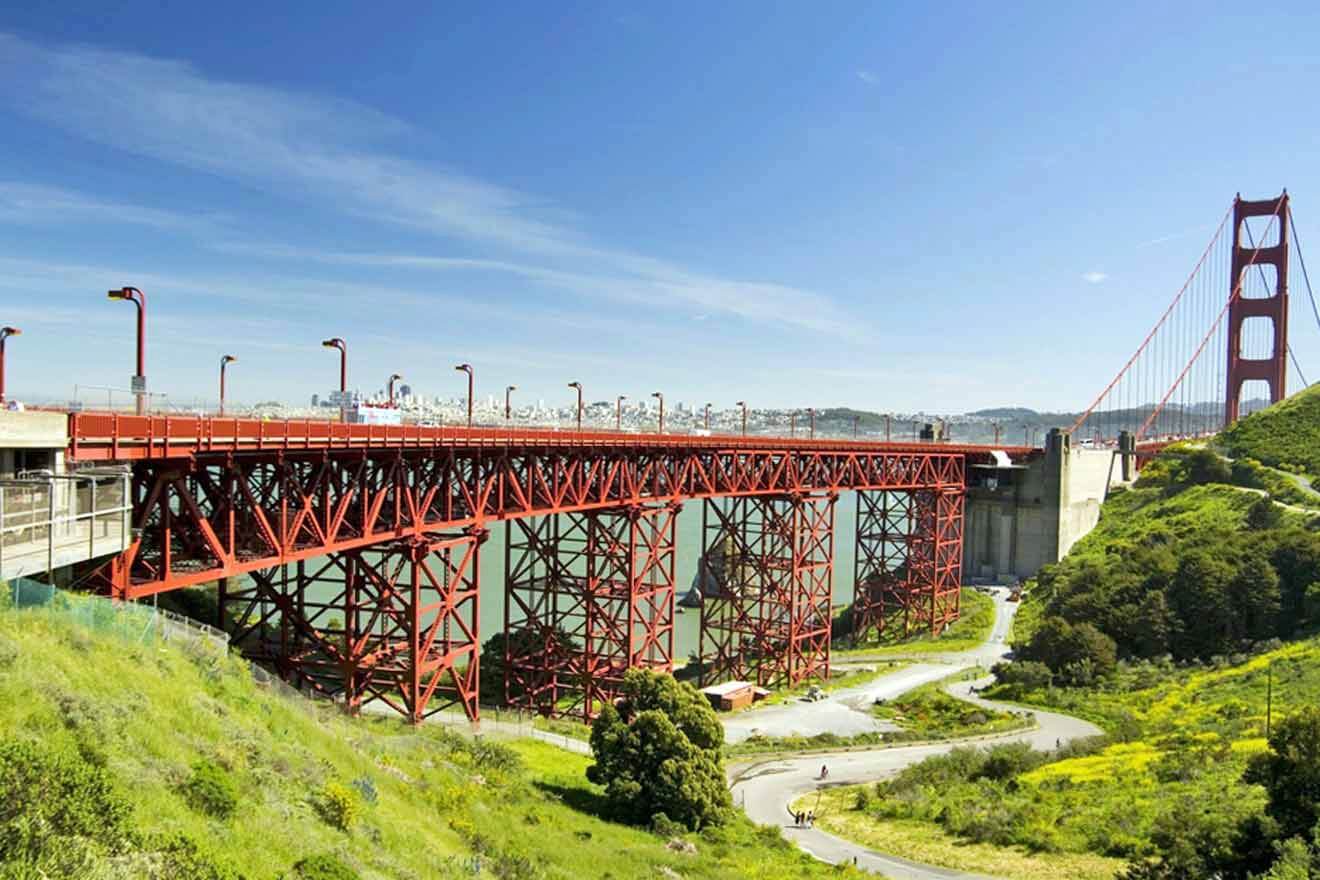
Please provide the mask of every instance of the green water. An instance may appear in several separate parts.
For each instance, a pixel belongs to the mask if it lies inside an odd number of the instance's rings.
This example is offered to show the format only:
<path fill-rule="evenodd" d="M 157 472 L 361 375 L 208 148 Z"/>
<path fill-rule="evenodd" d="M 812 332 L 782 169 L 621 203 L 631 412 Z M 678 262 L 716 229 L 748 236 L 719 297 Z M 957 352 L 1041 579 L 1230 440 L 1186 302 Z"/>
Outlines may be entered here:
<path fill-rule="evenodd" d="M 490 526 L 490 536 L 479 550 L 480 597 L 479 642 L 504 629 L 506 522 L 492 522 Z M 857 501 L 855 493 L 843 493 L 835 506 L 833 602 L 836 606 L 852 602 Z M 704 502 L 689 502 L 680 510 L 676 528 L 676 594 L 679 599 L 687 593 L 693 584 L 702 547 L 702 510 Z M 700 613 L 697 608 L 676 608 L 674 657 L 677 661 L 698 650 Z M 325 582 L 308 586 L 308 597 L 323 601 L 331 599 L 337 590 Z"/>
<path fill-rule="evenodd" d="M 480 630 L 484 639 L 503 630 L 506 526 L 503 522 L 491 524 L 491 536 L 481 548 L 480 569 Z M 855 493 L 843 493 L 835 506 L 833 602 L 837 605 L 851 602 L 857 508 Z M 694 583 L 702 546 L 702 502 L 689 502 L 681 509 L 676 528 L 676 593 L 679 598 L 686 594 Z M 682 659 L 698 648 L 700 610 L 676 608 L 675 629 L 675 659 Z"/>

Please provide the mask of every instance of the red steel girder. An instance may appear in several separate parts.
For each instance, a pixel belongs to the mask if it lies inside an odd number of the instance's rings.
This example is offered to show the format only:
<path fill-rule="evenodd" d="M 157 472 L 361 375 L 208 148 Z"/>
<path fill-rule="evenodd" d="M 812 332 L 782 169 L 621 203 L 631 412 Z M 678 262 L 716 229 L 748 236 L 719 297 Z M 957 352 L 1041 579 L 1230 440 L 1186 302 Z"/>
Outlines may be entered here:
<path fill-rule="evenodd" d="M 647 447 L 566 447 L 499 449 L 441 447 L 401 449 L 250 453 L 139 460 L 133 467 L 134 543 L 103 570 L 104 590 L 131 599 L 408 537 L 485 525 L 490 520 L 576 512 L 734 495 L 776 496 L 872 489 L 918 489 L 963 483 L 965 454 L 945 451 L 753 450 Z"/>
<path fill-rule="evenodd" d="M 337 552 L 271 569 L 253 571 L 245 578 L 221 583 L 219 593 L 220 624 L 231 633 L 232 643 L 250 658 L 270 666 L 298 687 L 342 703 L 352 713 L 377 700 L 415 723 L 456 704 L 474 721 L 478 716 L 478 549 L 485 533 L 470 533 L 409 537 L 373 547 Z"/>
<path fill-rule="evenodd" d="M 858 642 L 896 630 L 900 638 L 924 630 L 936 635 L 959 617 L 965 496 L 964 487 L 951 485 L 931 490 L 859 492 L 854 580 L 855 591 L 852 640 Z"/>
<path fill-rule="evenodd" d="M 506 546 L 505 662 L 504 702 L 554 717 L 578 717 L 589 722 L 617 693 L 627 669 L 639 667 L 671 672 L 673 668 L 673 640 L 676 504 L 667 503 L 568 513 L 508 523 Z"/>
<path fill-rule="evenodd" d="M 749 680 L 763 686 L 792 686 L 808 678 L 828 679 L 830 656 L 834 509 L 837 494 L 825 493 L 766 496 L 737 496 L 704 504 L 702 572 L 698 580 L 703 590 L 700 634 L 701 682 L 706 685 L 727 680 Z"/>

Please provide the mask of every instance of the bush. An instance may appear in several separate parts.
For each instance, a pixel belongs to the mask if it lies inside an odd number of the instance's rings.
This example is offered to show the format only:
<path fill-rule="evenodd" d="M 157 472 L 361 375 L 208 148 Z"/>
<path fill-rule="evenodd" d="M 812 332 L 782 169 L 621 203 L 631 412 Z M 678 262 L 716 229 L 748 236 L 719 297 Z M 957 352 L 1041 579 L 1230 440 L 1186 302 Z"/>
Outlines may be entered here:
<path fill-rule="evenodd" d="M 706 700 L 690 685 L 647 670 L 633 669 L 625 674 L 618 706 L 606 704 L 593 725 L 590 742 L 595 761 L 587 770 L 588 780 L 603 786 L 611 815 L 621 820 L 641 826 L 661 812 L 680 825 L 693 830 L 725 821 L 732 805 L 722 769 L 723 728 Z"/>
<path fill-rule="evenodd" d="M 1019 693 L 1045 689 L 1051 686 L 1053 679 L 1053 674 L 1048 666 L 1038 661 L 1020 660 L 1013 662 L 1002 662 L 994 665 L 991 670 L 1000 684 L 1010 687 Z"/>
<path fill-rule="evenodd" d="M 105 767 L 87 761 L 77 753 L 27 742 L 0 742 L 0 853 L 11 859 L 36 859 L 53 846 L 57 838 L 85 838 L 113 852 L 123 848 L 129 838 L 128 821 L 131 810 L 126 800 L 117 792 Z"/>
<path fill-rule="evenodd" d="M 191 775 L 181 788 L 185 801 L 195 810 L 220 820 L 227 820 L 234 814 L 238 805 L 238 790 L 229 773 L 212 761 L 204 760 L 194 763 Z"/>
<path fill-rule="evenodd" d="M 300 859 L 293 867 L 293 876 L 288 880 L 360 880 L 360 875 L 332 854 L 321 854 Z"/>
<path fill-rule="evenodd" d="M 355 789 L 332 780 L 324 784 L 316 799 L 315 804 L 317 812 L 326 823 L 342 831 L 348 832 L 361 816 L 362 808 L 360 797 Z"/>

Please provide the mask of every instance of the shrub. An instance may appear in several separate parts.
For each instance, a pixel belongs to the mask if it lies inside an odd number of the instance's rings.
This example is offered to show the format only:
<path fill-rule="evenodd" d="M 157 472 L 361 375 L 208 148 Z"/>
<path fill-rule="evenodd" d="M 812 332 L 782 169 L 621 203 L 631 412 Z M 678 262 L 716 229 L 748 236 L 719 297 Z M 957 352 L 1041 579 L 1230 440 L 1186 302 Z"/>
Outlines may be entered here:
<path fill-rule="evenodd" d="M 589 780 L 604 787 L 609 810 L 614 817 L 635 824 L 646 824 L 659 811 L 690 830 L 724 821 L 732 805 L 722 769 L 723 728 L 707 702 L 690 684 L 679 683 L 670 676 L 635 668 L 625 674 L 618 706 L 607 704 L 592 726 L 591 746 L 595 761 L 586 771 Z"/>
<path fill-rule="evenodd" d="M 360 875 L 332 854 L 320 854 L 300 859 L 293 867 L 293 875 L 290 880 L 337 880 L 360 880 Z"/>
<path fill-rule="evenodd" d="M 37 858 L 52 845 L 55 838 L 81 837 L 89 839 L 113 851 L 122 848 L 128 840 L 128 820 L 131 811 L 127 801 L 117 792 L 105 766 L 89 763 L 78 753 L 27 742 L 0 742 L 0 852 L 11 858 Z"/>
<path fill-rule="evenodd" d="M 152 843 L 160 860 L 160 873 L 150 875 L 167 877 L 171 880 L 244 880 L 243 876 L 232 868 L 200 850 L 195 841 L 181 834 L 170 837 L 158 839 Z"/>
<path fill-rule="evenodd" d="M 315 801 L 315 806 L 318 813 L 327 824 L 342 831 L 349 831 L 361 816 L 362 808 L 360 797 L 355 789 L 332 780 L 322 787 Z"/>
<path fill-rule="evenodd" d="M 1052 684 L 1053 674 L 1048 666 L 1038 661 L 1022 660 L 1013 662 L 1002 662 L 994 665 L 991 670 L 999 682 L 1019 692 L 1025 692 L 1046 689 Z"/>
<path fill-rule="evenodd" d="M 351 783 L 352 787 L 356 790 L 365 802 L 370 805 L 375 805 L 378 801 L 378 793 L 373 781 L 369 776 L 363 776 L 355 779 Z"/>
<path fill-rule="evenodd" d="M 228 772 L 210 760 L 203 760 L 194 764 L 189 778 L 182 786 L 182 793 L 189 806 L 197 811 L 221 820 L 226 820 L 232 816 L 238 805 L 238 794 L 237 787 Z"/>

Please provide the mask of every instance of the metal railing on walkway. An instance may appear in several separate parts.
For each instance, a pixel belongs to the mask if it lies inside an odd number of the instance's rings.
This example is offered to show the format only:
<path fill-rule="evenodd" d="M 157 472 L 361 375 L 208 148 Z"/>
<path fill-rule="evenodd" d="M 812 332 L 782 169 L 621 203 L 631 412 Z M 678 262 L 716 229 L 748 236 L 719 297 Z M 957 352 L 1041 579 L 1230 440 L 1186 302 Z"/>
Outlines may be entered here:
<path fill-rule="evenodd" d="M 108 469 L 88 469 L 65 475 L 37 472 L 23 473 L 14 478 L 0 480 L 0 580 L 41 572 L 49 575 L 62 566 L 124 551 L 131 539 L 131 503 L 127 470 Z"/>

